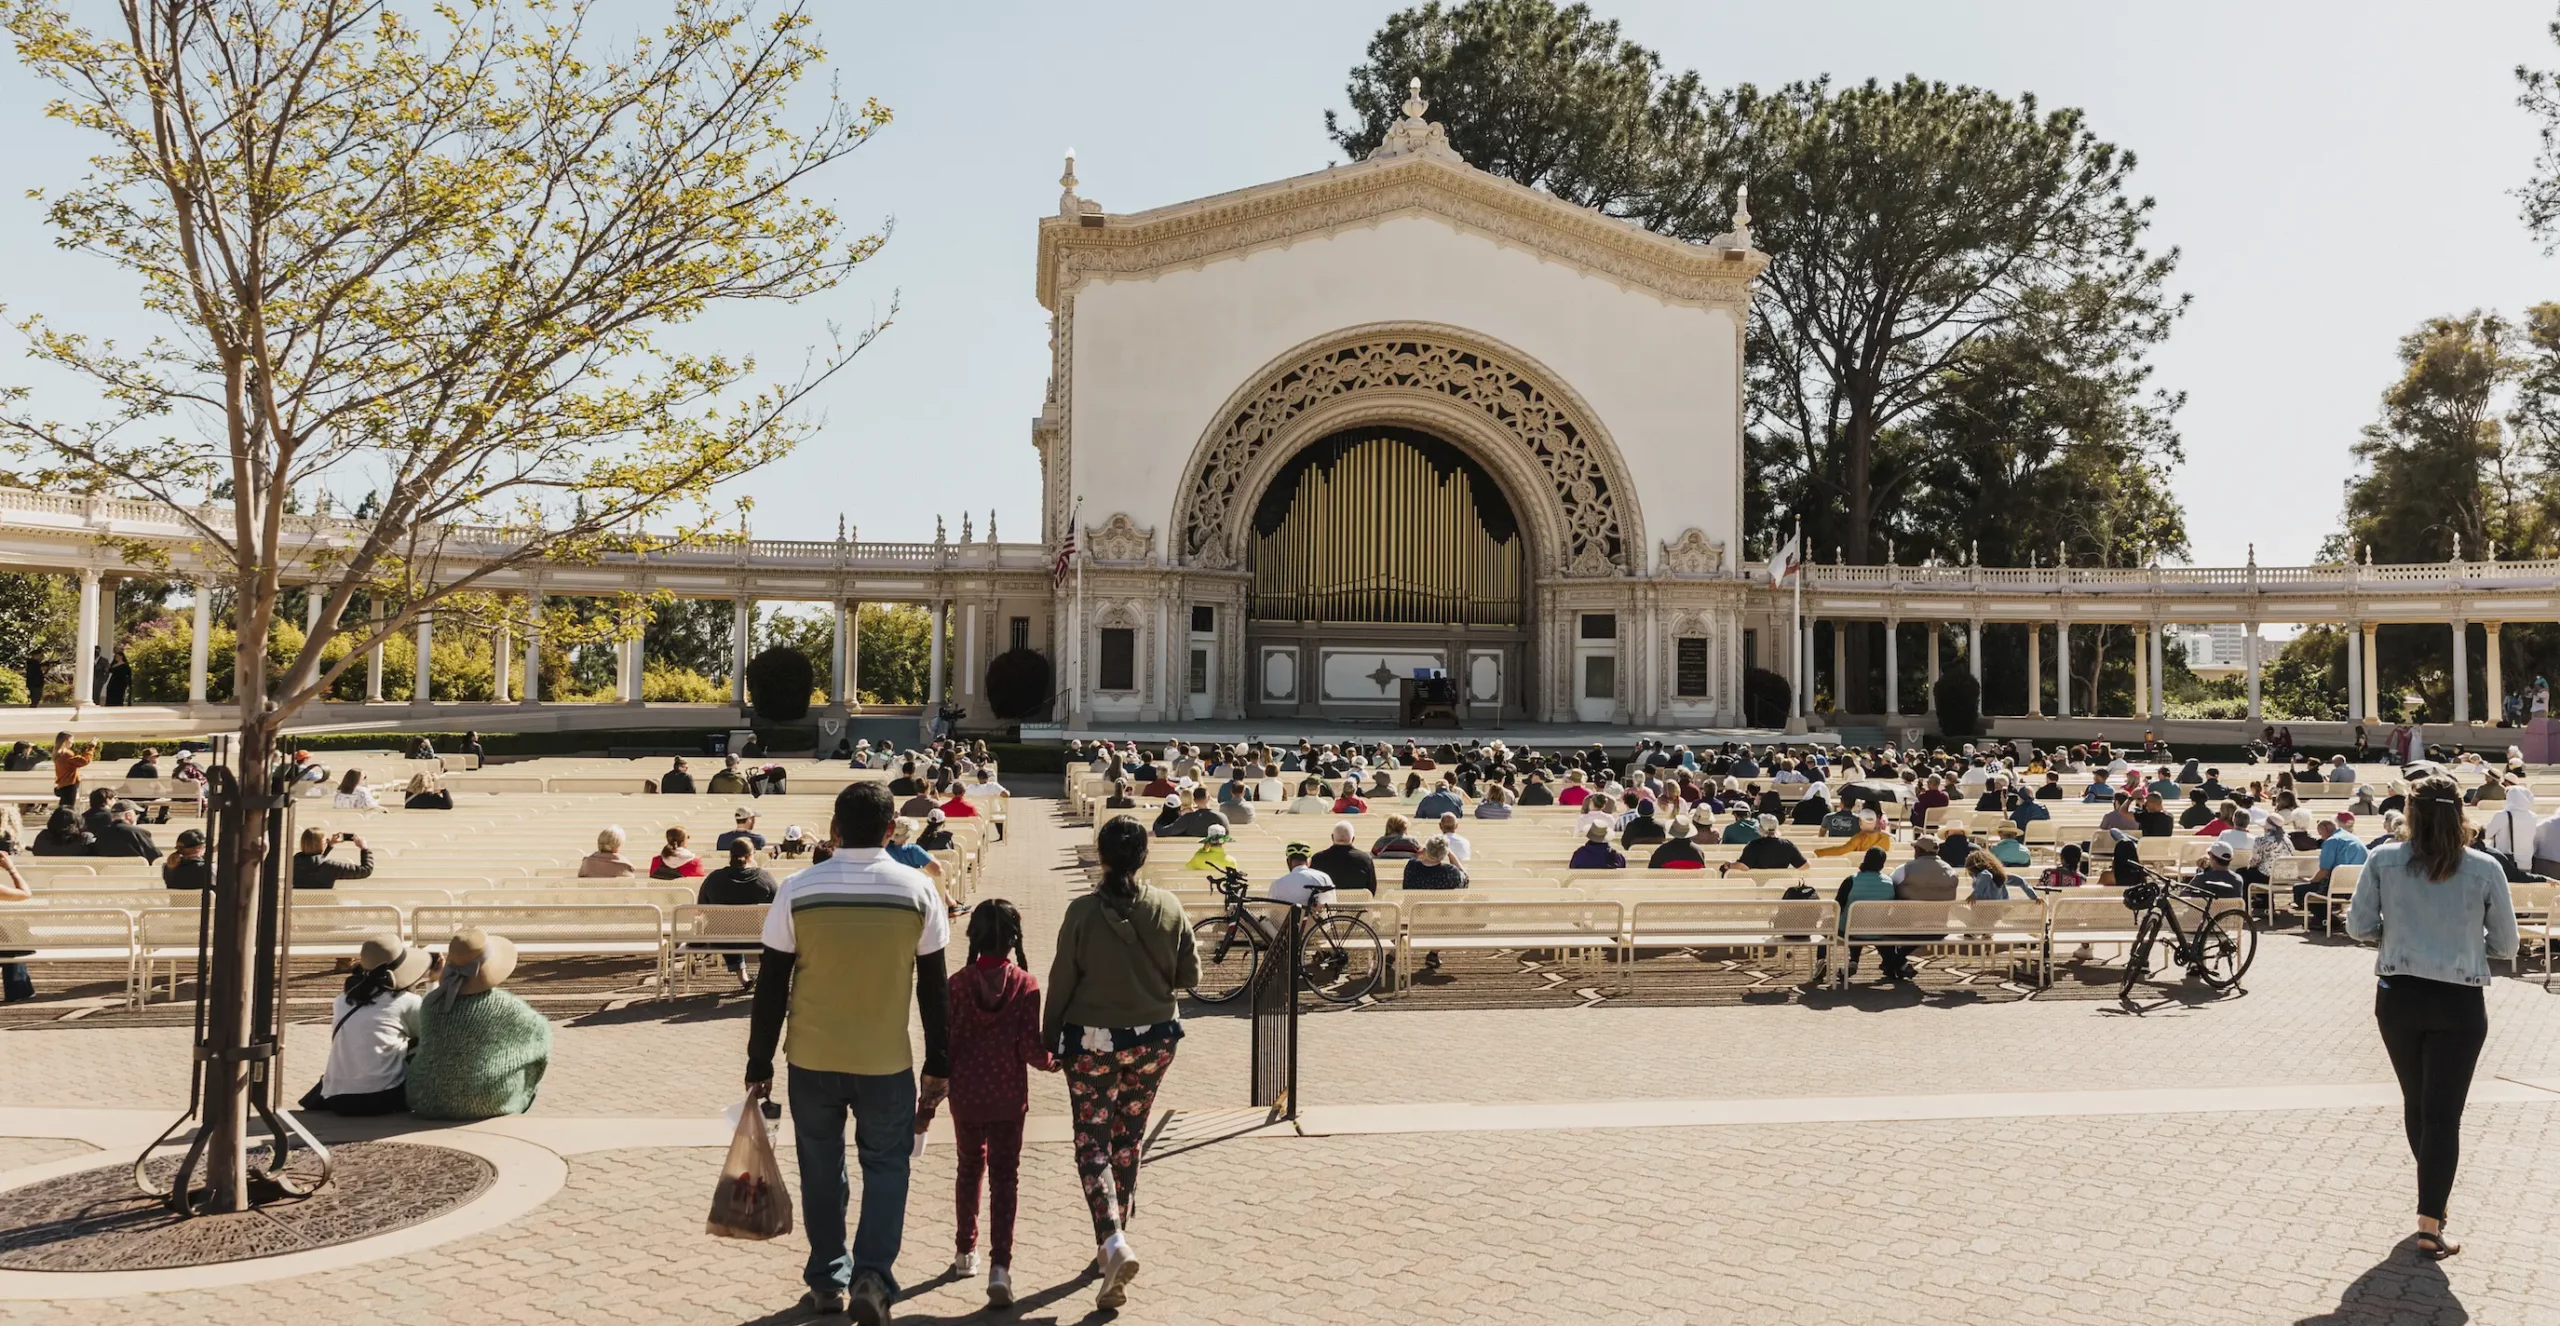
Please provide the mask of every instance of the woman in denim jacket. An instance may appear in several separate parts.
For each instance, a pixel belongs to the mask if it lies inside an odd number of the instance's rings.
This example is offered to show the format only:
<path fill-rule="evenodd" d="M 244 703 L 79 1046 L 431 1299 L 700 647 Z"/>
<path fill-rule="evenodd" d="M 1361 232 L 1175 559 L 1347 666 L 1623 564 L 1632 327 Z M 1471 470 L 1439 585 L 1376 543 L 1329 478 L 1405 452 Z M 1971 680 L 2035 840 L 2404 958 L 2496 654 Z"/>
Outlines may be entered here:
<path fill-rule="evenodd" d="M 2503 868 L 2489 854 L 2469 847 L 2461 792 L 2453 780 L 2439 776 L 2418 780 L 2408 800 L 2408 841 L 2391 843 L 2372 853 L 2350 904 L 2346 929 L 2357 941 L 2378 941 L 2376 1019 L 2404 1096 L 2404 1122 L 2419 1176 L 2417 1251 L 2436 1260 L 2457 1254 L 2461 1246 L 2443 1235 L 2446 1206 L 2458 1162 L 2461 1113 L 2486 1032 L 2485 993 L 2491 959 L 2514 960 L 2519 937 Z"/>

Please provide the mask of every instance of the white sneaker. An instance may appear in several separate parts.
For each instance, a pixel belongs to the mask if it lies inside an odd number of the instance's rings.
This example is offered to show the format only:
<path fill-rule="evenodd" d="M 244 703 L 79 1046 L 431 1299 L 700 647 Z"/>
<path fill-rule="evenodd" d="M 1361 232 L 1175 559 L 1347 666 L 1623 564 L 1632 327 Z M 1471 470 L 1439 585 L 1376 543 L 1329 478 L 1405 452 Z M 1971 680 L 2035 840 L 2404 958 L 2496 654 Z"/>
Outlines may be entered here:
<path fill-rule="evenodd" d="M 946 1274 L 952 1277 L 973 1277 L 978 1271 L 978 1258 L 975 1250 L 958 1253 Z"/>
<path fill-rule="evenodd" d="M 1009 1276 L 1009 1267 L 998 1264 L 990 1266 L 987 1285 L 987 1300 L 990 1306 L 999 1308 L 1013 1306 L 1014 1295 Z"/>
<path fill-rule="evenodd" d="M 1138 1259 L 1122 1234 L 1115 1233 L 1101 1248 L 1099 1257 L 1102 1279 L 1096 1302 L 1098 1308 L 1117 1308 L 1126 1303 L 1126 1285 L 1134 1279 L 1139 1269 Z"/>

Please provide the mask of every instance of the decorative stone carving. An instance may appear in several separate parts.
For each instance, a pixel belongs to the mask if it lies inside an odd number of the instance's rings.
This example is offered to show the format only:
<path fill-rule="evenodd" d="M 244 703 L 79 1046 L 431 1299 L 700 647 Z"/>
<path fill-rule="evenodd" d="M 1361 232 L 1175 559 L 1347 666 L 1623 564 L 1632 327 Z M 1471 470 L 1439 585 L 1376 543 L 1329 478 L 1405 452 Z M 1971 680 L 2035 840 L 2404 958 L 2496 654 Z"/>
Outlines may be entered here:
<path fill-rule="evenodd" d="M 1449 143 L 1443 126 L 1422 119 L 1429 103 L 1421 97 L 1421 79 L 1416 77 L 1410 81 L 1408 98 L 1402 104 L 1403 118 L 1390 127 L 1379 146 L 1368 155 L 1368 160 L 1385 160 L 1408 156 L 1429 156 L 1452 162 L 1462 161 Z"/>
<path fill-rule="evenodd" d="M 1418 333 L 1369 337 L 1320 352 L 1260 382 L 1204 449 L 1178 521 L 1177 549 L 1196 566 L 1236 565 L 1227 537 L 1231 516 L 1252 495 L 1239 491 L 1256 458 L 1293 419 L 1327 402 L 1367 390 L 1390 388 L 1430 392 L 1483 415 L 1486 421 L 1510 436 L 1548 481 L 1563 518 L 1565 548 L 1540 548 L 1540 558 L 1557 558 L 1576 578 L 1623 575 L 1627 522 L 1621 517 L 1615 468 L 1587 424 L 1536 380 L 1493 355 Z"/>
<path fill-rule="evenodd" d="M 1237 570 L 1241 563 L 1232 549 L 1230 540 L 1221 532 L 1206 540 L 1193 558 L 1194 564 L 1205 570 L 1220 571 Z"/>
<path fill-rule="evenodd" d="M 1709 538 L 1697 527 L 1692 526 L 1685 530 L 1678 540 L 1661 544 L 1662 565 L 1669 574 L 1684 576 L 1708 576 L 1720 573 L 1724 565 L 1724 544 Z"/>
<path fill-rule="evenodd" d="M 1125 512 L 1113 514 L 1100 528 L 1088 526 L 1085 532 L 1086 544 L 1095 560 L 1106 563 L 1140 563 L 1152 559 L 1155 530 L 1151 527 L 1140 529 Z"/>

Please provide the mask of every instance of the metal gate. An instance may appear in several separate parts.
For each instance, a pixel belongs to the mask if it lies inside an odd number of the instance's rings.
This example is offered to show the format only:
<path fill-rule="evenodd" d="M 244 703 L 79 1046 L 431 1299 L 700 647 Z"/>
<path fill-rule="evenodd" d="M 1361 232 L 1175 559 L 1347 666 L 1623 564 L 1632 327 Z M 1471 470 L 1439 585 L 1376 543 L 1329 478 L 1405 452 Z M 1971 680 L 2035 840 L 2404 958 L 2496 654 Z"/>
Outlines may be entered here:
<path fill-rule="evenodd" d="M 1295 1120 L 1297 1102 L 1298 1034 L 1297 987 L 1300 965 L 1297 943 L 1302 915 L 1297 907 L 1287 906 L 1278 937 L 1256 971 L 1248 999 L 1251 1024 L 1251 1106 L 1271 1109 L 1273 1120 Z"/>

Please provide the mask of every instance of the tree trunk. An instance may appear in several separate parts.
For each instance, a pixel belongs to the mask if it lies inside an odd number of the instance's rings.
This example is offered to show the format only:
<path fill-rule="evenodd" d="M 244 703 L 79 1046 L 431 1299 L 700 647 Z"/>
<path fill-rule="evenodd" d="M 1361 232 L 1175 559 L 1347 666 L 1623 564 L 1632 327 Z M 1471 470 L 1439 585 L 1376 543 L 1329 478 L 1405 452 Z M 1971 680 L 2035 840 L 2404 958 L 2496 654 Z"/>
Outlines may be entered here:
<path fill-rule="evenodd" d="M 235 786 L 221 830 L 233 845 L 234 867 L 227 880 L 218 881 L 207 993 L 207 1036 L 214 1057 L 206 1066 L 205 1106 L 207 1206 L 213 1212 L 239 1212 L 250 1208 L 247 1126 L 250 1112 L 251 1065 L 240 1055 L 250 1039 L 259 961 L 257 922 L 264 862 L 269 851 L 265 807 L 274 742 L 273 720 L 267 715 L 265 631 L 262 623 L 254 632 L 242 630 L 235 654 L 235 693 L 242 717 L 233 766 Z"/>

